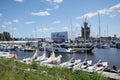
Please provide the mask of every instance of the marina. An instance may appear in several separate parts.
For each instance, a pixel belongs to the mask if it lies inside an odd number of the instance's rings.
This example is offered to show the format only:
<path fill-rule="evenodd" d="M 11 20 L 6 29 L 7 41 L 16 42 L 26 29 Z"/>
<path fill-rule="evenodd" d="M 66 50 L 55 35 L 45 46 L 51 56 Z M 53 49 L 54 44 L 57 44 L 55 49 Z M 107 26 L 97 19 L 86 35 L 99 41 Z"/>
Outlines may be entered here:
<path fill-rule="evenodd" d="M 11 53 L 11 55 L 13 55 L 13 58 L 18 59 L 18 61 L 19 61 L 26 64 L 32 64 L 34 59 L 38 64 L 39 64 L 43 66 L 47 66 L 51 68 L 56 67 L 65 67 L 69 69 L 77 70 L 81 70 L 81 69 L 86 72 L 91 73 L 96 72 L 100 73 L 99 72 L 103 71 L 102 74 L 105 78 L 106 77 L 113 79 L 120 79 L 119 72 L 120 74 L 120 61 L 119 63 L 120 49 L 118 48 L 112 48 L 114 47 L 106 48 L 97 48 L 97 46 L 94 46 L 94 48 L 91 53 L 86 50 L 83 52 L 76 53 L 71 50 L 70 49 L 69 53 L 65 51 L 64 52 L 60 52 L 66 49 L 68 49 L 67 46 L 66 47 L 64 43 L 64 47 L 63 47 L 54 46 L 57 48 L 51 48 L 46 46 L 50 46 L 46 43 L 44 43 L 43 50 L 42 50 L 38 48 L 40 46 L 35 47 L 38 43 L 39 42 L 35 42 L 34 45 L 32 42 L 32 47 L 36 50 L 33 52 L 34 51 L 30 51 L 20 50 L 26 48 L 27 45 L 28 47 L 28 43 L 24 43 L 24 47 L 22 42 L 22 44 L 15 44 L 15 49 L 11 49 L 10 47 L 6 47 L 8 46 L 12 44 L 12 43 L 1 43 L 1 49 L 1 53 L 3 53 L 4 52 L 5 57 L 0 57 L 3 58 L 12 58 L 12 57 L 8 57 L 7 53 L 6 56 L 5 54 L 4 49 L 5 50 Z M 29 43 L 29 47 L 31 48 L 31 46 Z M 57 52 L 54 50 L 58 49 Z M 3 44 L 5 45 L 3 46 L 2 46 Z M 18 47 L 21 46 L 23 47 Z M 87 47 L 82 47 L 85 48 Z M 52 50 L 47 50 L 50 49 Z M 52 43 L 51 45 L 53 45 Z M 61 45 L 63 46 L 63 44 Z M 3 49 L 3 52 L 2 51 Z M 2 54 L 1 55 L 2 56 Z"/>
<path fill-rule="evenodd" d="M 24 63 L 28 65 L 30 65 L 34 64 L 34 60 L 38 65 L 44 66 L 48 66 L 49 68 L 60 67 L 61 67 L 73 70 L 73 71 L 80 70 L 81 70 L 88 73 L 92 73 L 96 72 L 99 73 L 100 71 L 102 76 L 112 79 L 120 79 L 120 61 L 119 63 L 120 54 L 119 43 L 120 43 L 118 38 L 108 40 L 109 38 L 110 37 L 100 38 L 102 37 L 96 38 L 94 38 L 90 37 L 90 29 L 88 26 L 88 22 L 85 21 L 81 31 L 82 32 L 82 36 L 80 37 L 76 37 L 75 40 L 68 40 L 68 32 L 60 32 L 52 33 L 51 36 L 52 34 L 51 40 L 48 40 L 44 39 L 44 41 L 39 39 L 36 40 L 35 37 L 33 40 L 21 41 L 0 41 L 0 49 L 1 51 L 0 58 L 11 58 L 18 59 L 19 62 Z"/>
<path fill-rule="evenodd" d="M 118 60 L 119 60 L 120 50 L 115 48 L 105 49 L 99 49 L 95 48 L 93 52 L 95 52 L 87 55 L 88 60 L 92 60 L 92 65 L 95 64 L 100 58 L 100 60 L 108 62 L 108 67 L 111 68 L 113 67 L 111 66 L 115 65 L 117 68 L 117 70 L 120 70 L 120 65 L 118 64 L 120 64 Z M 80 61 L 84 61 L 85 55 L 84 53 L 75 53 L 71 54 L 65 53 L 55 53 L 56 56 L 61 55 L 62 55 L 61 62 L 62 64 L 60 64 L 61 68 L 63 64 L 65 64 L 64 62 L 68 61 L 74 56 L 75 59 L 77 60 L 78 59 L 75 64 L 73 63 L 74 64 L 69 64 L 69 65 L 73 65 L 80 63 Z M 120 75 L 112 72 L 113 73 L 109 72 L 102 72 L 102 75 L 106 77 L 108 77 L 114 79 L 120 79 Z M 22 53 L 18 52 L 17 54 L 20 56 L 22 56 L 18 58 L 20 59 L 21 58 L 22 60 L 23 57 L 21 57 L 27 55 L 25 56 L 27 57 L 31 57 L 35 54 L 33 53 L 27 53 L 29 52 L 25 53 L 27 52 L 23 53 L 25 52 Z M 49 65 L 45 64 L 46 65 L 50 67 L 51 69 L 52 67 L 52 65 L 48 64 Z M 43 53 L 44 52 L 39 52 L 39 55 L 42 55 Z M 99 74 L 101 71 L 98 71 Z M 65 66 L 67 67 L 68 65 L 68 64 Z M 111 55 L 110 56 L 110 57 L 107 56 Z M 99 52 L 101 53 L 96 53 Z M 114 55 L 113 53 L 114 51 Z M 69 66 L 68 68 L 70 68 Z"/>
<path fill-rule="evenodd" d="M 98 1 L 94 0 L 88 0 L 84 1 L 78 0 L 72 1 L 74 0 L 35 0 L 37 1 L 31 0 L 1 0 L 0 7 L 0 73 L 0 79 L 5 80 L 36 80 L 40 79 L 41 80 L 120 80 L 120 26 L 119 28 L 120 22 L 119 23 L 120 15 L 120 0 L 111 1 L 113 0 L 102 0 Z"/>

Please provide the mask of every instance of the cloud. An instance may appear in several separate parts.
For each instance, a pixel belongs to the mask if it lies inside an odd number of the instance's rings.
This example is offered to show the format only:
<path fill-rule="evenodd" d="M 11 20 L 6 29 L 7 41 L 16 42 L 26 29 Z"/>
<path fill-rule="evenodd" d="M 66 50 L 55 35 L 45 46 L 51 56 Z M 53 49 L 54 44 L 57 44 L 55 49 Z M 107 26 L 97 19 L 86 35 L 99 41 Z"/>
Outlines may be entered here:
<path fill-rule="evenodd" d="M 51 14 L 47 11 L 42 11 L 44 12 L 32 12 L 31 15 L 38 16 L 49 16 Z"/>
<path fill-rule="evenodd" d="M 11 22 L 17 23 L 20 21 L 17 19 L 16 19 Z"/>
<path fill-rule="evenodd" d="M 61 23 L 61 22 L 57 20 L 58 21 L 55 21 L 51 24 L 57 24 Z"/>
<path fill-rule="evenodd" d="M 88 17 L 86 18 L 91 18 L 97 15 L 99 13 L 96 12 L 94 13 L 87 13 L 79 17 L 76 17 L 76 19 L 82 19 Z"/>
<path fill-rule="evenodd" d="M 45 10 L 50 11 L 60 8 L 59 7 L 59 5 L 54 5 L 54 7 L 52 8 L 48 8 Z"/>
<path fill-rule="evenodd" d="M 16 31 L 18 29 L 16 27 L 12 27 L 11 29 L 12 31 Z"/>
<path fill-rule="evenodd" d="M 111 14 L 110 17 L 112 18 L 116 16 L 115 14 Z"/>
<path fill-rule="evenodd" d="M 3 23 L 0 27 L 3 28 L 5 28 L 13 24 L 13 22 L 11 21 L 7 21 L 9 22 L 3 22 Z"/>
<path fill-rule="evenodd" d="M 17 19 L 15 19 L 13 20 L 2 23 L 7 26 L 14 24 L 12 23 L 18 23 L 20 21 Z"/>
<path fill-rule="evenodd" d="M 70 28 L 68 27 L 63 27 L 62 30 L 66 31 L 70 31 Z"/>
<path fill-rule="evenodd" d="M 98 13 L 103 15 L 107 15 L 111 16 L 110 13 L 115 12 L 120 12 L 120 3 L 118 4 L 117 4 L 109 8 L 103 8 L 105 9 L 98 10 L 95 12 L 91 13 L 87 13 L 79 17 L 76 17 L 76 19 L 89 18 L 91 18 L 97 15 L 98 15 Z"/>
<path fill-rule="evenodd" d="M 59 7 L 59 5 L 55 5 L 54 9 L 58 9 Z"/>
<path fill-rule="evenodd" d="M 6 25 L 1 25 L 2 28 L 6 28 Z"/>
<path fill-rule="evenodd" d="M 97 10 L 99 11 L 95 12 L 97 16 L 97 13 L 102 14 L 107 14 L 111 11 L 108 9 L 101 9 L 103 10 Z"/>
<path fill-rule="evenodd" d="M 4 23 L 0 26 L 3 28 L 5 28 L 13 24 L 14 23 L 18 23 L 20 21 L 17 19 L 14 20 L 3 22 Z"/>
<path fill-rule="evenodd" d="M 59 4 L 63 2 L 63 0 L 46 0 L 48 3 L 53 4 Z"/>
<path fill-rule="evenodd" d="M 4 22 L 4 25 L 8 26 L 13 24 L 12 23 L 11 21 L 7 21 L 9 22 Z"/>
<path fill-rule="evenodd" d="M 113 6 L 109 9 L 112 13 L 112 11 L 120 12 L 120 2 L 119 4 Z"/>
<path fill-rule="evenodd" d="M 25 0 L 13 0 L 16 2 L 23 2 Z"/>
<path fill-rule="evenodd" d="M 46 11 L 50 11 L 55 10 L 59 8 L 59 4 L 63 2 L 63 0 L 43 0 L 43 2 L 44 2 L 51 6 L 51 8 L 46 8 Z"/>
<path fill-rule="evenodd" d="M 33 21 L 27 21 L 29 22 L 25 22 L 25 24 L 35 24 L 37 22 Z"/>
<path fill-rule="evenodd" d="M 2 17 L 2 13 L 0 13 L 0 17 Z"/>
<path fill-rule="evenodd" d="M 52 30 L 54 28 L 49 27 L 51 28 L 45 27 L 43 28 L 39 28 L 37 32 L 39 32 L 43 33 L 44 32 L 48 32 Z"/>
<path fill-rule="evenodd" d="M 14 20 L 5 22 L 3 24 L 7 26 L 12 25 L 14 23 L 18 23 L 20 21 L 17 19 Z"/>
<path fill-rule="evenodd" d="M 52 11 L 53 10 L 49 8 L 45 9 L 48 11 Z"/>
<path fill-rule="evenodd" d="M 52 0 L 45 0 L 48 2 L 52 2 Z"/>
<path fill-rule="evenodd" d="M 16 31 L 17 29 L 18 28 L 14 27 L 13 30 Z"/>
<path fill-rule="evenodd" d="M 63 2 L 63 0 L 53 0 L 53 2 L 58 4 Z"/>

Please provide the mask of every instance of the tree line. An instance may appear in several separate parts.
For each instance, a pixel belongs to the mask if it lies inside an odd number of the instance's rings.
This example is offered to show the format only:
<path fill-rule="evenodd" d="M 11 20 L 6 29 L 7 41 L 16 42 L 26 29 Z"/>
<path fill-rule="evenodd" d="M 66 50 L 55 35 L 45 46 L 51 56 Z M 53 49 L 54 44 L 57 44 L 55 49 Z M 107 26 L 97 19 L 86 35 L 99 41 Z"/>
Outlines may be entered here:
<path fill-rule="evenodd" d="M 10 33 L 8 32 L 2 32 L 4 33 L 0 33 L 0 41 L 9 41 L 13 40 L 13 39 Z"/>

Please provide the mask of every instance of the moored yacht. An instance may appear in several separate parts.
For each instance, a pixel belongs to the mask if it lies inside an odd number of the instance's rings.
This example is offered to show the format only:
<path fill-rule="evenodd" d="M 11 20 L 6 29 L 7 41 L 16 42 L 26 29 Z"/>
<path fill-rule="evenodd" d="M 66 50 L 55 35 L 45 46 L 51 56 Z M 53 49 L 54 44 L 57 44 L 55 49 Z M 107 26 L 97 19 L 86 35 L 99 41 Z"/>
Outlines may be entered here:
<path fill-rule="evenodd" d="M 52 52 L 52 50 L 56 53 L 71 53 L 72 49 L 71 48 L 67 48 L 69 47 L 65 44 L 53 44 L 51 45 L 47 45 L 46 48 L 47 50 Z"/>
<path fill-rule="evenodd" d="M 78 52 L 87 52 L 92 53 L 92 49 L 93 50 L 95 46 L 93 44 L 87 43 L 83 43 L 81 44 L 71 45 L 67 46 L 73 50 L 71 51 Z"/>

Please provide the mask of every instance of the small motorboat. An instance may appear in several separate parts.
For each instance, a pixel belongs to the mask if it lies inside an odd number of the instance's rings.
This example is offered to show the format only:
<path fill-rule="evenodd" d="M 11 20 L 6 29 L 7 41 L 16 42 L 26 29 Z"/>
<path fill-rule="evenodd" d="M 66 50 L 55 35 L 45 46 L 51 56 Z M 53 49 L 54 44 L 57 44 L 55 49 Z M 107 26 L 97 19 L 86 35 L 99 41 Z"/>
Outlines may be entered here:
<path fill-rule="evenodd" d="M 84 60 L 84 61 L 78 64 L 73 67 L 73 70 L 81 70 L 82 69 L 83 70 L 90 66 L 92 64 L 92 60 Z"/>
<path fill-rule="evenodd" d="M 2 51 L 1 53 L 0 51 L 0 58 L 14 58 L 14 54 L 9 53 L 11 52 L 6 52 Z"/>
<path fill-rule="evenodd" d="M 46 55 L 46 51 L 45 48 L 42 56 L 37 56 L 37 53 L 34 58 L 36 60 L 34 61 L 40 62 L 48 59 L 48 57 Z"/>
<path fill-rule="evenodd" d="M 101 61 L 100 59 L 97 63 L 92 66 L 90 66 L 87 68 L 87 72 L 95 72 L 103 70 L 107 68 L 108 66 L 108 62 L 101 62 Z"/>
<path fill-rule="evenodd" d="M 71 68 L 76 65 L 80 63 L 81 61 L 81 59 L 79 59 L 75 60 L 75 58 L 71 58 L 69 61 L 61 63 L 60 66 L 61 67 Z"/>
<path fill-rule="evenodd" d="M 107 68 L 103 71 L 115 73 L 120 73 L 120 69 L 119 71 L 115 65 L 113 65 L 112 68 Z"/>
<path fill-rule="evenodd" d="M 32 64 L 33 59 L 36 59 L 38 52 L 38 51 L 37 49 L 33 56 L 29 58 L 25 58 L 19 61 L 22 62 L 26 64 Z"/>
<path fill-rule="evenodd" d="M 52 54 L 48 59 L 41 62 L 39 63 L 44 64 L 59 64 L 61 61 L 62 55 L 60 55 L 57 57 L 55 57 L 55 54 L 53 50 Z"/>

